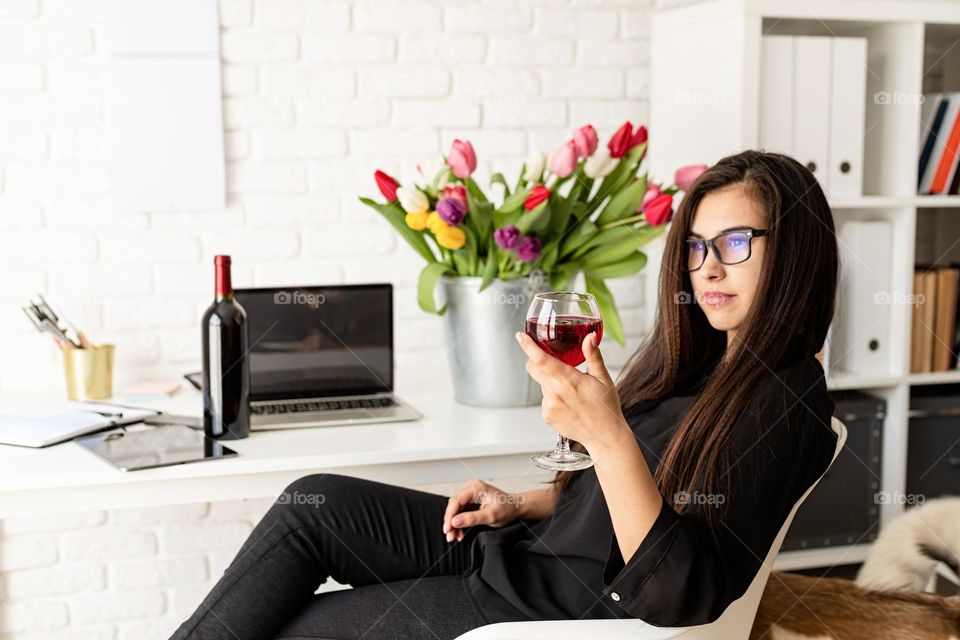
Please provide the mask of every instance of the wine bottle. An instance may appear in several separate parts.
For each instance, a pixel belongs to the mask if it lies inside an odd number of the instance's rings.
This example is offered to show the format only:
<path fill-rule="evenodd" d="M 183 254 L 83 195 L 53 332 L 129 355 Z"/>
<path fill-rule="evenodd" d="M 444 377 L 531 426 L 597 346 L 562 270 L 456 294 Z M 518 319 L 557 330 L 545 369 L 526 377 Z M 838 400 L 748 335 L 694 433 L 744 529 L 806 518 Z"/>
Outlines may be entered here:
<path fill-rule="evenodd" d="M 215 273 L 215 292 L 214 301 L 203 314 L 202 325 L 204 432 L 209 437 L 222 440 L 245 439 L 249 433 L 249 362 L 248 349 L 249 341 L 247 315 L 242 306 L 235 300 L 231 282 L 231 258 L 225 255 L 219 255 L 214 257 Z"/>

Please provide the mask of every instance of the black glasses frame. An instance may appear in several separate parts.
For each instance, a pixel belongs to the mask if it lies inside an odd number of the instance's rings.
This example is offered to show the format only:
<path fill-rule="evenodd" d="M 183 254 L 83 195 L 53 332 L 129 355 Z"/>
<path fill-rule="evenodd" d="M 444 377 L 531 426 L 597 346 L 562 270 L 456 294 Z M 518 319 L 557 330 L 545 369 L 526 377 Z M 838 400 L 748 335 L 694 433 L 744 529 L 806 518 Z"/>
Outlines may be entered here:
<path fill-rule="evenodd" d="M 691 249 L 690 244 L 703 242 L 706 246 L 701 264 L 694 268 L 684 267 L 685 271 L 692 272 L 700 269 L 705 262 L 708 251 L 712 251 L 719 262 L 726 265 L 738 264 L 747 260 L 752 256 L 752 239 L 755 237 L 763 237 L 769 235 L 769 229 L 758 229 L 750 227 L 743 227 L 728 230 L 709 239 L 691 238 L 687 238 L 685 241 L 688 253 Z M 739 260 L 735 262 L 725 262 L 722 258 L 719 250 L 715 244 L 716 241 L 732 233 L 746 233 L 748 240 L 748 251 L 746 256 L 743 260 Z"/>

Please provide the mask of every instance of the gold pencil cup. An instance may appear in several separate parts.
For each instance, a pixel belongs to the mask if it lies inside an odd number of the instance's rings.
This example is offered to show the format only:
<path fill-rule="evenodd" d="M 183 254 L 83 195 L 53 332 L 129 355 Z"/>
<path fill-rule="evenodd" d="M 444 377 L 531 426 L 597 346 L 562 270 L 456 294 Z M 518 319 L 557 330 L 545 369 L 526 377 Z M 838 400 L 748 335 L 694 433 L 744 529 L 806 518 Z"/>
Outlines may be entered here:
<path fill-rule="evenodd" d="M 112 396 L 112 385 L 114 344 L 99 344 L 86 349 L 74 348 L 67 348 L 62 350 L 67 390 L 68 400 L 102 400 Z"/>

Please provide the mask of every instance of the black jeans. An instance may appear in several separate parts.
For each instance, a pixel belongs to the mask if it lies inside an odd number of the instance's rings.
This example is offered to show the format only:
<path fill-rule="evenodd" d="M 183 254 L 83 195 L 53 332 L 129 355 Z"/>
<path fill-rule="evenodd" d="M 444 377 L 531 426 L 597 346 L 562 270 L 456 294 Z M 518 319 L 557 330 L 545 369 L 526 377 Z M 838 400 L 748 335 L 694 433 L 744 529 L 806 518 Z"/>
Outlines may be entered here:
<path fill-rule="evenodd" d="M 293 638 L 374 640 L 388 638 L 447 640 L 488 622 L 468 595 L 463 574 L 470 562 L 469 548 L 477 533 L 489 527 L 482 525 L 468 529 L 462 542 L 447 542 L 442 527 L 447 497 L 343 475 L 317 473 L 292 482 L 258 523 L 216 585 L 193 614 L 171 637 L 178 640 L 240 640 Z M 313 592 L 330 577 L 355 588 L 319 594 Z"/>

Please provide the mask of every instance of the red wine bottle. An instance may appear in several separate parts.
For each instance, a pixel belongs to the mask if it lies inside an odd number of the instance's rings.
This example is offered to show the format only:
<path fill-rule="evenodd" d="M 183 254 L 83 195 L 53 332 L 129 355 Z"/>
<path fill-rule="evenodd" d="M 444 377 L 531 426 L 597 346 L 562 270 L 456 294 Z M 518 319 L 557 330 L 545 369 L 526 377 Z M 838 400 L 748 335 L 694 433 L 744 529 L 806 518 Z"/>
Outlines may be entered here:
<path fill-rule="evenodd" d="M 571 366 L 577 366 L 586 360 L 582 350 L 583 339 L 591 332 L 596 332 L 598 345 L 602 336 L 603 328 L 601 319 L 582 316 L 559 315 L 551 318 L 546 322 L 539 322 L 537 318 L 531 318 L 526 321 L 525 331 L 544 351 Z"/>
<path fill-rule="evenodd" d="M 214 257 L 215 271 L 215 295 L 213 304 L 203 314 L 202 324 L 204 431 L 207 436 L 221 440 L 245 439 L 249 434 L 249 371 L 248 348 L 249 342 L 247 317 L 244 308 L 235 300 L 231 282 L 231 260 L 229 256 L 219 255 Z"/>

